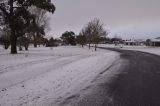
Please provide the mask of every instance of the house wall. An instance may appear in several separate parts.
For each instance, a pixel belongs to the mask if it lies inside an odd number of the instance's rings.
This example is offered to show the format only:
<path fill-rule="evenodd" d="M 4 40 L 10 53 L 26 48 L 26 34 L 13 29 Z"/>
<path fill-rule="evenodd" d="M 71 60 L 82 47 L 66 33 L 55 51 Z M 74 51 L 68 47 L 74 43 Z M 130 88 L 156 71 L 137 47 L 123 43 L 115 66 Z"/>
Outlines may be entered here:
<path fill-rule="evenodd" d="M 152 41 L 151 46 L 155 46 L 160 47 L 160 42 L 153 42 Z"/>

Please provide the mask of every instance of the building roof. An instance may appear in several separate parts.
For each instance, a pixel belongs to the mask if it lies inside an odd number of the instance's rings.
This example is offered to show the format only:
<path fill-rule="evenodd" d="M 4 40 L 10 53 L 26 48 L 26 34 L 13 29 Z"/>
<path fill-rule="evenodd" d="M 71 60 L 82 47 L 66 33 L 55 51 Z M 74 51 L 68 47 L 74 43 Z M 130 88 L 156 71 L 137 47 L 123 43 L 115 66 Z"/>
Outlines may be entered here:
<path fill-rule="evenodd" d="M 158 38 L 154 38 L 156 39 L 160 39 L 160 37 L 156 37 Z"/>
<path fill-rule="evenodd" d="M 129 43 L 132 42 L 134 43 L 135 42 L 144 42 L 146 40 L 140 39 L 136 39 L 134 40 L 126 40 L 124 41 Z"/>
<path fill-rule="evenodd" d="M 152 42 L 160 42 L 160 38 L 157 39 L 156 37 L 155 39 L 151 39 Z"/>
<path fill-rule="evenodd" d="M 132 40 L 127 40 L 125 42 L 127 43 L 136 42 Z"/>

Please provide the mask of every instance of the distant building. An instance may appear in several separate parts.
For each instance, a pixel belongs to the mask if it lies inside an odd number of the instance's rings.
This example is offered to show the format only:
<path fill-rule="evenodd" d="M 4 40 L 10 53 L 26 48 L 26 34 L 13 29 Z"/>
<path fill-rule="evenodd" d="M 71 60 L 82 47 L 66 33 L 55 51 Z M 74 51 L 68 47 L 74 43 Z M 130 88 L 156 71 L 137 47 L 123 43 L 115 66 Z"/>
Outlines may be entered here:
<path fill-rule="evenodd" d="M 145 45 L 145 41 L 141 39 L 131 40 L 132 39 L 128 40 L 125 40 L 124 43 L 126 45 L 131 45 L 132 46 L 133 45 L 138 46 Z"/>
<path fill-rule="evenodd" d="M 158 37 L 154 39 L 150 39 L 149 44 L 149 46 L 153 46 L 160 47 L 160 37 Z"/>
<path fill-rule="evenodd" d="M 125 40 L 124 43 L 126 45 L 136 45 L 135 41 L 133 40 Z"/>

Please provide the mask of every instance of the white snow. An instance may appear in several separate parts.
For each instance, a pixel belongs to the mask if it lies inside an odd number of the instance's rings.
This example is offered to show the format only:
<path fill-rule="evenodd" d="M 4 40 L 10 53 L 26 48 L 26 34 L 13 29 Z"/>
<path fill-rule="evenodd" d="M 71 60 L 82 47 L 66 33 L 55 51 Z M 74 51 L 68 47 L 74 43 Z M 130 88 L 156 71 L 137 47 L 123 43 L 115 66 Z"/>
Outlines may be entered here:
<path fill-rule="evenodd" d="M 46 47 L 34 48 L 29 48 L 29 51 L 20 51 L 18 55 L 13 55 L 9 54 L 9 50 L 5 50 L 0 46 L 0 106 L 47 106 L 51 104 L 55 104 L 67 97 L 76 93 L 90 85 L 91 81 L 100 73 L 109 67 L 115 60 L 119 58 L 119 54 L 115 52 L 104 50 L 99 49 L 95 52 L 86 48 L 74 47 L 69 46 L 67 47 L 45 48 Z"/>
<path fill-rule="evenodd" d="M 129 50 L 140 51 L 149 53 L 153 54 L 160 55 L 160 47 L 156 47 L 144 46 L 132 46 L 120 45 L 116 46 L 112 44 L 100 44 L 99 47 L 103 47 L 112 48 L 116 48 L 125 50 Z M 122 48 L 121 49 L 121 47 L 122 47 Z"/>

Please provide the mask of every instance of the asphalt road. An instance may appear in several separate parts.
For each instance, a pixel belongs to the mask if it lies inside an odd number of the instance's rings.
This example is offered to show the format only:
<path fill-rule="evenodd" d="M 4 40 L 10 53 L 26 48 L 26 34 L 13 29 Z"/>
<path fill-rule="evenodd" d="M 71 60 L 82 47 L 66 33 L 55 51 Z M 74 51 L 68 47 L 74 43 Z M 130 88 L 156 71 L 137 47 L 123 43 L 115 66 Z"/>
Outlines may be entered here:
<path fill-rule="evenodd" d="M 117 66 L 120 72 L 115 76 L 108 82 L 105 76 L 102 77 L 96 80 L 99 82 L 91 87 L 92 89 L 88 95 L 80 97 L 78 97 L 76 98 L 78 99 L 73 99 L 68 106 L 160 106 L 160 56 L 154 55 L 152 54 L 135 51 L 122 50 L 116 49 L 111 49 L 110 47 L 110 50 L 116 51 L 121 53 L 121 60 L 123 60 L 123 67 L 119 67 L 117 63 L 110 68 L 112 68 Z M 78 98 L 82 98 L 79 100 Z"/>

